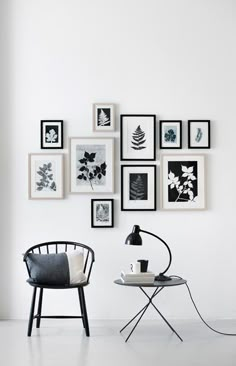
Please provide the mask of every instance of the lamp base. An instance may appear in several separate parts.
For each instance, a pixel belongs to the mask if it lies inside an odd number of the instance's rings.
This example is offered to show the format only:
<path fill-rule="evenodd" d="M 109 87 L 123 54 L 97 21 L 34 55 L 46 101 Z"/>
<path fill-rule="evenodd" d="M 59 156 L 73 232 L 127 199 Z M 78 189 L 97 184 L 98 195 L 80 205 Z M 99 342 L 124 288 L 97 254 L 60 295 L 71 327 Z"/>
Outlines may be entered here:
<path fill-rule="evenodd" d="M 160 273 L 159 275 L 155 276 L 155 281 L 159 281 L 162 282 L 172 280 L 172 278 L 164 275 Z"/>

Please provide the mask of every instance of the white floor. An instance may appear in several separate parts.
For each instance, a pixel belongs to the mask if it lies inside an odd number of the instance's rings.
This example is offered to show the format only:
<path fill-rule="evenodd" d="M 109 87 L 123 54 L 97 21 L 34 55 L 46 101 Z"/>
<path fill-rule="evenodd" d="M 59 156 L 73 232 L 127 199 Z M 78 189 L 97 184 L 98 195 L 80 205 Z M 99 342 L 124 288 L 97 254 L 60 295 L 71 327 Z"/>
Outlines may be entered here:
<path fill-rule="evenodd" d="M 79 320 L 42 320 L 41 329 L 33 329 L 32 338 L 26 337 L 27 321 L 0 321 L 0 366 L 7 366 L 96 366 L 157 366 L 196 366 L 236 366 L 236 337 L 224 336 L 213 333 L 200 322 L 180 321 L 171 321 L 172 325 L 185 341 L 182 343 L 169 329 L 166 325 L 159 322 L 143 321 L 131 337 L 129 341 L 125 343 L 126 330 L 122 336 L 118 331 L 125 323 L 120 321 L 90 321 L 90 328 L 91 334 L 90 339 L 86 337 Z M 219 321 L 210 324 L 223 331 L 236 333 L 236 321 Z"/>

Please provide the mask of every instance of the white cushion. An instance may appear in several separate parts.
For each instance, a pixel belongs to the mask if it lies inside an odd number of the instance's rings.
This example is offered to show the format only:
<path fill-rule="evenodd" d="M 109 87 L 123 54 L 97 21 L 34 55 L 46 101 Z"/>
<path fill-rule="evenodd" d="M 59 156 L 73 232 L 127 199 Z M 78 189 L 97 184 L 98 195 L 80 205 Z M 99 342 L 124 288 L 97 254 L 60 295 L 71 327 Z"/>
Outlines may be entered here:
<path fill-rule="evenodd" d="M 74 284 L 86 282 L 86 276 L 83 272 L 84 262 L 84 255 L 83 251 L 74 250 L 73 252 L 68 252 L 66 253 L 67 255 L 69 267 L 70 280 L 70 284 Z"/>

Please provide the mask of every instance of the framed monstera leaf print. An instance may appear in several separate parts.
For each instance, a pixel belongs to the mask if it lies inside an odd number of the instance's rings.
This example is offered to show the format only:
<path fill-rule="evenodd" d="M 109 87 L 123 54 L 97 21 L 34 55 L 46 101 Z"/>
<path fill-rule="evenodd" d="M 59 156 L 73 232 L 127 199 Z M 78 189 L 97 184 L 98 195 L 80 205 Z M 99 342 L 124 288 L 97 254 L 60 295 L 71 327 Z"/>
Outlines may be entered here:
<path fill-rule="evenodd" d="M 205 155 L 180 155 L 163 155 L 161 163 L 162 177 L 161 176 L 162 206 L 163 209 L 181 210 L 187 209 L 192 210 L 200 210 L 206 208 L 205 185 Z"/>
<path fill-rule="evenodd" d="M 125 160 L 134 161 L 138 160 L 141 161 L 147 161 L 156 160 L 156 115 L 121 115 L 120 125 L 121 139 L 121 144 L 120 148 L 121 156 L 121 161 Z"/>
<path fill-rule="evenodd" d="M 114 150 L 114 140 L 111 138 L 71 138 L 70 141 L 70 191 L 73 193 L 111 193 L 114 189 L 114 176 L 113 172 Z"/>
<path fill-rule="evenodd" d="M 122 165 L 121 168 L 121 211 L 152 211 L 156 210 L 156 166 L 152 165 Z"/>

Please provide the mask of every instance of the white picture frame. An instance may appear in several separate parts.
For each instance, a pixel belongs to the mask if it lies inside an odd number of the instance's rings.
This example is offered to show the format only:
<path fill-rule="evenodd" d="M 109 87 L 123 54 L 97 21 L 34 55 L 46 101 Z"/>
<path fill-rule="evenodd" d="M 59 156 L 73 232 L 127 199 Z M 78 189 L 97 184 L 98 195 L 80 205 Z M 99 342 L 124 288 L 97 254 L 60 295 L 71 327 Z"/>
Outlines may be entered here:
<path fill-rule="evenodd" d="M 113 193 L 114 189 L 114 138 L 101 138 L 79 137 L 70 138 L 70 193 Z"/>
<path fill-rule="evenodd" d="M 62 199 L 64 196 L 63 159 L 63 154 L 53 154 L 33 153 L 28 154 L 28 168 L 29 184 L 28 195 L 29 199 Z"/>
<path fill-rule="evenodd" d="M 164 210 L 206 210 L 205 173 L 205 155 L 175 154 L 177 155 L 162 155 L 161 160 L 161 208 Z"/>
<path fill-rule="evenodd" d="M 105 132 L 114 131 L 115 129 L 115 105 L 111 103 L 94 103 L 93 106 L 93 131 L 96 132 Z"/>

